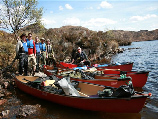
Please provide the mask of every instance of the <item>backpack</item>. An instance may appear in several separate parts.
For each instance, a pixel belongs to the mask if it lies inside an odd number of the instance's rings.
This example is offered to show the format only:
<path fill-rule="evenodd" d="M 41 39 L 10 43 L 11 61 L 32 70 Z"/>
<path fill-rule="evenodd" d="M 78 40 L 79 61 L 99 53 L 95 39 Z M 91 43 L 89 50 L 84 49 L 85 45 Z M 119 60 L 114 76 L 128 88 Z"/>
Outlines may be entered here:
<path fill-rule="evenodd" d="M 135 92 L 131 81 L 129 81 L 128 85 L 123 85 L 116 89 L 113 95 L 115 97 L 130 97 L 135 94 Z"/>

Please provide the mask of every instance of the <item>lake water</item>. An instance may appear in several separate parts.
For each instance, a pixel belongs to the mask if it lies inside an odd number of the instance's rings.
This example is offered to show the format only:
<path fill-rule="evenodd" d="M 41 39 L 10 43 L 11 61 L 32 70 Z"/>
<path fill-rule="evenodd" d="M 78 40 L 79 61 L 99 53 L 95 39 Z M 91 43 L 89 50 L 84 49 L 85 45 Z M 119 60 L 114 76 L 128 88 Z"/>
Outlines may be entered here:
<path fill-rule="evenodd" d="M 43 100 L 37 98 L 29 95 L 17 89 L 16 90 L 14 95 L 14 99 L 21 102 L 21 104 L 26 105 L 34 105 L 38 104 L 41 105 L 42 109 L 43 109 L 39 114 L 34 116 L 34 118 L 43 118 L 48 119 L 46 118 L 55 119 L 107 119 L 105 118 L 112 119 L 117 119 L 117 118 L 121 119 L 125 118 L 126 119 L 131 119 L 129 118 L 136 119 L 141 119 L 139 118 L 148 119 L 148 118 L 153 119 L 158 118 L 158 41 L 146 41 L 144 42 L 134 42 L 129 46 L 123 46 L 122 48 L 126 49 L 124 52 L 113 56 L 112 61 L 115 62 L 134 62 L 133 70 L 142 71 L 150 71 L 146 85 L 141 89 L 146 92 L 151 92 L 153 96 L 147 100 L 145 105 L 140 113 L 130 114 L 124 114 L 106 113 L 89 111 L 81 110 L 64 106 L 53 103 Z M 18 106 L 14 105 L 16 106 L 12 106 L 12 109 L 14 109 L 18 107 Z M 10 117 L 13 118 L 17 118 L 14 116 Z M 137 48 L 138 49 L 133 49 L 133 48 Z"/>
<path fill-rule="evenodd" d="M 155 119 L 156 117 L 158 120 L 158 40 L 154 40 L 156 41 L 148 41 L 138 42 L 134 42 L 129 46 L 120 46 L 126 50 L 124 52 L 116 55 L 112 57 L 112 62 L 126 62 L 126 61 L 130 62 L 134 62 L 133 69 L 133 70 L 142 71 L 142 70 L 146 71 L 150 71 L 146 85 L 143 87 L 143 91 L 147 92 L 151 92 L 153 96 L 147 102 L 147 103 L 140 113 L 141 114 L 141 118 L 147 118 L 145 119 L 151 118 Z"/>

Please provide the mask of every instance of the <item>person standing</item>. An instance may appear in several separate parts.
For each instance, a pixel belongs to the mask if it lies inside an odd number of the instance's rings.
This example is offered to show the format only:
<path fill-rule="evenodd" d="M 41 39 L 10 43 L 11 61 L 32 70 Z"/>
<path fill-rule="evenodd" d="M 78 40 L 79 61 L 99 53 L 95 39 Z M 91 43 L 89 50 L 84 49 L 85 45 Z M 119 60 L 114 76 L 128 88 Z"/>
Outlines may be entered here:
<path fill-rule="evenodd" d="M 33 68 L 33 76 L 35 74 L 36 66 L 36 48 L 35 43 L 32 39 L 32 33 L 28 33 L 27 45 L 28 49 L 28 64 L 30 71 L 32 66 Z"/>
<path fill-rule="evenodd" d="M 73 58 L 71 63 L 74 63 L 78 65 L 79 66 L 87 65 L 90 66 L 90 61 L 88 61 L 87 54 L 86 56 L 85 51 L 84 53 L 80 47 L 78 47 L 76 56 Z"/>
<path fill-rule="evenodd" d="M 55 67 L 56 65 L 56 61 L 54 56 L 54 52 L 51 44 L 50 45 L 50 40 L 48 38 L 47 43 L 47 48 L 46 46 L 47 50 L 47 53 L 48 55 L 47 59 L 47 63 L 49 66 L 52 62 Z"/>
<path fill-rule="evenodd" d="M 26 41 L 26 33 L 25 35 L 24 33 L 20 36 L 21 40 L 18 40 L 16 47 L 16 56 L 19 60 L 19 74 L 22 75 L 24 71 L 24 75 L 27 76 L 28 64 L 28 49 Z"/>
<path fill-rule="evenodd" d="M 36 36 L 35 39 L 36 53 L 36 64 L 37 62 L 36 68 L 36 72 L 39 72 L 39 68 L 40 58 L 40 52 L 41 54 L 40 49 L 40 45 L 38 36 Z"/>
<path fill-rule="evenodd" d="M 44 41 L 46 40 L 43 38 L 39 39 L 41 40 L 40 46 L 41 54 L 41 64 L 47 65 L 46 64 L 46 60 L 47 54 L 46 45 Z"/>

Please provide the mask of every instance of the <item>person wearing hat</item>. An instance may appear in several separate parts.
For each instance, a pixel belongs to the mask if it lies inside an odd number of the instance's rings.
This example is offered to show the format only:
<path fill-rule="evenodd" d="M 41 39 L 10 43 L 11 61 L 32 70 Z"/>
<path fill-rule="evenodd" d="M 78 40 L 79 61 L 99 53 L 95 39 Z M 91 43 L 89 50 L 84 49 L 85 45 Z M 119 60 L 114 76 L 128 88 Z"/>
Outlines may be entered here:
<path fill-rule="evenodd" d="M 20 37 L 21 40 L 18 40 L 16 47 L 16 56 L 19 60 L 19 74 L 22 75 L 24 71 L 24 75 L 27 76 L 28 64 L 28 49 L 26 41 L 26 34 L 23 33 Z"/>
<path fill-rule="evenodd" d="M 55 67 L 56 65 L 56 61 L 54 56 L 54 52 L 51 44 L 50 45 L 50 41 L 51 40 L 47 39 L 47 47 L 46 45 L 47 52 L 47 56 L 48 54 L 47 59 L 47 65 L 50 65 L 52 62 Z"/>
<path fill-rule="evenodd" d="M 32 38 L 32 33 L 28 33 L 27 45 L 28 49 L 28 61 L 29 71 L 32 72 L 31 69 L 32 67 L 33 69 L 33 74 L 32 75 L 34 76 L 36 68 L 36 63 L 37 65 L 36 60 L 36 48 L 34 40 Z"/>
<path fill-rule="evenodd" d="M 84 51 L 81 51 L 83 50 L 79 47 L 78 47 L 76 56 L 73 58 L 71 63 L 73 64 L 74 63 L 78 65 L 79 66 L 87 65 L 90 66 L 90 62 L 88 60 L 87 56 Z"/>
<path fill-rule="evenodd" d="M 46 66 L 46 62 L 47 52 L 46 48 L 45 39 L 43 38 L 39 39 L 41 40 L 40 46 L 41 56 L 41 64 L 45 64 Z"/>
<path fill-rule="evenodd" d="M 36 64 L 37 62 L 36 68 L 36 72 L 39 72 L 39 68 L 40 58 L 41 51 L 40 53 L 40 45 L 38 36 L 36 36 L 35 39 L 36 53 Z"/>

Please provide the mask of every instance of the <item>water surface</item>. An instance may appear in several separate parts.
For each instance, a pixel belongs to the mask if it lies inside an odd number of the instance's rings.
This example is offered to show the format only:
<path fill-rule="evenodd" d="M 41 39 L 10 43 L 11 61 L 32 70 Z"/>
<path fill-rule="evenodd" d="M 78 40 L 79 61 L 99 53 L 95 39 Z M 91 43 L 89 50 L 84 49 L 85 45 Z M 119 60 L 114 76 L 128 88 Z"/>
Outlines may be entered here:
<path fill-rule="evenodd" d="M 140 71 L 150 71 L 146 85 L 143 87 L 143 91 L 147 92 L 151 92 L 153 96 L 147 101 L 147 103 L 140 113 L 141 113 L 141 118 L 147 118 L 145 119 L 151 118 L 152 119 L 158 118 L 158 40 L 154 40 L 154 41 L 133 42 L 130 46 L 122 46 L 120 47 L 125 49 L 124 53 L 116 54 L 118 55 L 113 56 L 112 61 L 113 62 L 126 62 L 126 61 L 130 62 L 134 62 L 133 69 L 133 70 Z"/>

